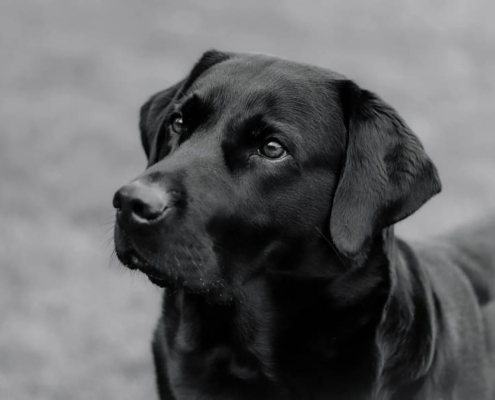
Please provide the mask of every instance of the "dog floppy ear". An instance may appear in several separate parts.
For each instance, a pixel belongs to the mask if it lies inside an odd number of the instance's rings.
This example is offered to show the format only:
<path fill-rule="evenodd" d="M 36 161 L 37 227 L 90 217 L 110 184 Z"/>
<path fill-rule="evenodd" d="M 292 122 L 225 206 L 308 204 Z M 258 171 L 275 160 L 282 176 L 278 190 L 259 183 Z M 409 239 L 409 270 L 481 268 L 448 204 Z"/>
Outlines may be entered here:
<path fill-rule="evenodd" d="M 361 89 L 351 81 L 340 81 L 339 85 L 344 119 L 348 134 L 345 162 L 334 197 L 330 220 L 330 235 L 338 250 L 347 257 L 354 258 L 364 249 L 374 234 L 412 214 L 434 195 L 440 192 L 441 185 L 436 168 L 426 153 L 420 141 L 401 118 L 395 110 L 371 92 Z"/>
<path fill-rule="evenodd" d="M 210 68 L 217 64 L 232 58 L 234 54 L 211 50 L 204 53 L 203 55 L 195 65 L 187 77 L 174 85 L 164 90 L 153 95 L 140 109 L 140 118 L 139 125 L 142 145 L 148 159 L 153 156 L 152 151 L 152 144 L 156 139 L 161 126 L 167 113 L 165 111 L 173 102 L 181 97 L 191 86 L 196 80 Z"/>
<path fill-rule="evenodd" d="M 157 135 L 163 120 L 160 116 L 176 97 L 184 82 L 185 81 L 181 81 L 176 84 L 166 89 L 151 96 L 141 108 L 140 113 L 139 127 L 141 136 L 141 143 L 148 159 L 150 159 L 152 145 Z"/>

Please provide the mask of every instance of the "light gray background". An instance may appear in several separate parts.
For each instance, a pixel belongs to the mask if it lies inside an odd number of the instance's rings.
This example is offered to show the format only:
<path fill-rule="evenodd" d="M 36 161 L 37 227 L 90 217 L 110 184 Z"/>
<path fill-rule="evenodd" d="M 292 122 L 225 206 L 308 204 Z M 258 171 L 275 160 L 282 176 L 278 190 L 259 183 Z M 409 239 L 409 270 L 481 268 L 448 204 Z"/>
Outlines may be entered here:
<path fill-rule="evenodd" d="M 115 190 L 142 171 L 145 165 L 137 128 L 138 108 L 149 95 L 179 80 L 203 51 L 210 49 L 265 52 L 334 69 L 378 93 L 396 107 L 420 137 L 439 168 L 445 191 L 397 229 L 406 236 L 417 238 L 442 233 L 465 222 L 495 214 L 495 2 L 467 1 L 389 1 L 229 1 L 225 0 L 141 1 L 1 0 L 0 7 L 0 399 L 51 399 L 155 399 L 149 341 L 159 309 L 159 291 L 139 275 L 134 275 L 110 261 L 113 212 L 110 201 Z"/>

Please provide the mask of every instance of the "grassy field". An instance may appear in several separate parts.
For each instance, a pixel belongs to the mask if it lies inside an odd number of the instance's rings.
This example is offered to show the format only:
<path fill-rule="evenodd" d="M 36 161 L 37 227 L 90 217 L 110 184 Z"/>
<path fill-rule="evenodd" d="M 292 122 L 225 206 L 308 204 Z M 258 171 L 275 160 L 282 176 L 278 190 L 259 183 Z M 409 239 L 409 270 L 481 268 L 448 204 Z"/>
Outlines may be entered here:
<path fill-rule="evenodd" d="M 2 0 L 0 7 L 0 400 L 155 399 L 149 341 L 158 312 L 160 292 L 139 275 L 133 275 L 111 262 L 112 194 L 146 166 L 137 133 L 137 108 L 150 94 L 179 80 L 202 52 L 210 48 L 270 53 L 338 70 L 394 104 L 423 141 L 438 166 L 444 183 L 444 192 L 397 229 L 404 235 L 417 238 L 444 232 L 468 221 L 495 213 L 495 25 L 495 3 L 464 0 L 445 2 L 416 1 L 400 7 L 396 1 L 315 1 L 307 4 L 293 0 L 240 2 L 187 0 L 179 1 L 83 0 Z"/>

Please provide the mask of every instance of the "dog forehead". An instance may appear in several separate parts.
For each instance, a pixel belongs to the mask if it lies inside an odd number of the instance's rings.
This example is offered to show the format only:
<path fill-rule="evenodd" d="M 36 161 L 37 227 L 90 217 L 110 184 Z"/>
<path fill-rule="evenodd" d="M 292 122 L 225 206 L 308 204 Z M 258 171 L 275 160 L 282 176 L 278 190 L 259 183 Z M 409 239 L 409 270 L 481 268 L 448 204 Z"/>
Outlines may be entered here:
<path fill-rule="evenodd" d="M 343 75 L 333 71 L 313 65 L 298 62 L 270 55 L 253 53 L 240 53 L 229 59 L 216 65 L 217 70 L 222 69 L 224 73 L 234 73 L 238 75 L 243 75 L 248 78 L 259 75 L 269 78 L 285 77 L 287 79 L 293 79 L 297 81 L 305 78 L 307 82 L 315 83 L 319 81 L 325 81 L 329 79 L 346 79 Z"/>
<path fill-rule="evenodd" d="M 331 81 L 343 79 L 343 76 L 332 71 L 271 56 L 256 54 L 239 54 L 234 57 L 211 67 L 196 80 L 191 86 L 192 91 L 199 88 L 206 91 L 210 89 L 217 90 L 221 88 L 225 95 L 229 92 L 238 97 L 255 92 L 257 94 L 266 92 L 296 95 L 302 96 L 311 94 L 315 88 L 321 87 Z"/>
<path fill-rule="evenodd" d="M 336 95 L 332 81 L 342 80 L 346 77 L 332 71 L 271 56 L 256 54 L 237 54 L 236 56 L 211 67 L 206 71 L 190 86 L 189 91 L 197 94 L 208 102 L 223 110 L 239 107 L 273 109 L 282 107 L 284 111 L 291 110 L 295 112 L 310 112 L 335 99 Z"/>

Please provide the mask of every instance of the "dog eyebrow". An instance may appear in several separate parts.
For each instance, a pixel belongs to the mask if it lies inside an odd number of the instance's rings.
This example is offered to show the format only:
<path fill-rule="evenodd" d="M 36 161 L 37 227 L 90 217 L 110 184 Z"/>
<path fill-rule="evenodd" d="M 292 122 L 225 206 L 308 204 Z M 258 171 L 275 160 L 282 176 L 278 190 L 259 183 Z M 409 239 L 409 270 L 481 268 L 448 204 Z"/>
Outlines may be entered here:
<path fill-rule="evenodd" d="M 247 133 L 251 138 L 255 139 L 272 134 L 283 134 L 297 141 L 302 139 L 302 135 L 298 131 L 292 124 L 268 118 L 264 114 L 258 113 L 244 119 L 237 125 L 232 126 L 233 129 L 239 132 Z"/>
<path fill-rule="evenodd" d="M 256 114 L 248 117 L 244 119 L 240 122 L 238 126 L 233 126 L 234 130 L 242 132 L 249 132 L 254 138 L 258 137 L 262 134 L 269 130 L 271 130 L 272 126 L 264 117 L 260 112 Z"/>
<path fill-rule="evenodd" d="M 265 115 L 260 112 L 254 114 L 245 116 L 239 116 L 230 120 L 227 124 L 226 131 L 229 132 L 229 137 L 228 141 L 234 141 L 238 143 L 251 144 L 256 142 L 269 134 L 274 134 L 284 132 L 284 130 L 273 121 L 269 120 Z"/>
<path fill-rule="evenodd" d="M 183 113 L 184 117 L 188 117 L 190 119 L 198 119 L 203 118 L 208 116 L 207 114 L 211 111 L 211 107 L 208 106 L 208 103 L 197 94 L 195 93 L 185 100 L 183 104 L 180 107 L 181 112 Z"/>
<path fill-rule="evenodd" d="M 196 93 L 187 98 L 179 108 L 183 115 L 186 131 L 179 137 L 179 143 L 182 143 L 191 137 L 194 131 L 201 125 L 209 121 L 209 117 L 213 114 L 213 109 L 209 103 L 203 99 Z"/>

